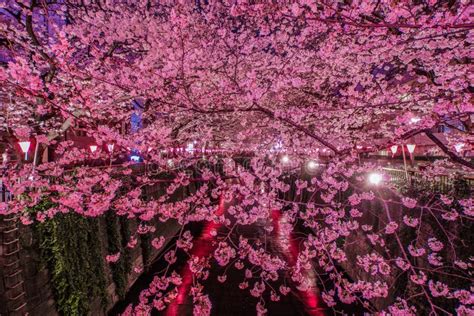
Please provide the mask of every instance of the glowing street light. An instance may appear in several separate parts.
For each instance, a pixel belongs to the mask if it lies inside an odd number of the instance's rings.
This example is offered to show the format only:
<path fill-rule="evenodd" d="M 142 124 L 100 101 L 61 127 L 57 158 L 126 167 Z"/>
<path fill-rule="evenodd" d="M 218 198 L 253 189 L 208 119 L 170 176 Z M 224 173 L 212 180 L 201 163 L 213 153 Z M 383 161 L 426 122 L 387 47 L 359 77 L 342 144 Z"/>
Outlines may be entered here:
<path fill-rule="evenodd" d="M 283 155 L 281 158 L 281 162 L 285 164 L 289 163 L 290 161 L 290 159 L 288 155 Z"/>
<path fill-rule="evenodd" d="M 19 142 L 19 145 L 22 151 L 25 155 L 25 160 L 29 159 L 28 158 L 27 153 L 28 155 L 28 151 L 31 143 L 30 141 L 21 141 L 23 142 Z"/>
<path fill-rule="evenodd" d="M 93 153 L 97 150 L 98 146 L 96 145 L 91 145 L 89 146 L 92 153 Z"/>
<path fill-rule="evenodd" d="M 313 160 L 311 160 L 307 162 L 307 168 L 311 171 L 312 171 L 318 168 L 318 163 L 317 163 Z"/>
<path fill-rule="evenodd" d="M 383 178 L 382 174 L 378 173 L 370 173 L 368 179 L 369 183 L 373 185 L 378 185 L 382 182 Z"/>

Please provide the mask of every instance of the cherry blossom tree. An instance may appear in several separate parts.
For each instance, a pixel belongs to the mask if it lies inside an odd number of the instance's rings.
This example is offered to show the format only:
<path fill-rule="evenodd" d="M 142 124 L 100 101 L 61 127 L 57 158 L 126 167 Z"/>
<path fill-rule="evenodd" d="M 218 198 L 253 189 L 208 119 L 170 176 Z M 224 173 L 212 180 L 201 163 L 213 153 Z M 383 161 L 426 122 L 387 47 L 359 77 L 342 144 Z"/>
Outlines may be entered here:
<path fill-rule="evenodd" d="M 18 214 L 24 224 L 48 220 L 59 213 L 74 212 L 96 218 L 110 209 L 117 215 L 142 221 L 129 246 L 134 248 L 137 236 L 152 230 L 151 220 L 177 220 L 182 226 L 176 245 L 163 256 L 171 267 L 178 251 L 189 255 L 188 265 L 194 276 L 191 292 L 197 316 L 211 313 L 212 304 L 202 283 L 209 276 L 225 282 L 225 276 L 208 275 L 211 266 L 246 270 L 246 277 L 239 287 L 261 300 L 255 308 L 260 315 L 266 313 L 265 304 L 289 293 L 288 280 L 303 291 L 307 290 L 308 272 L 314 270 L 326 307 L 338 309 L 338 302 L 361 305 L 375 313 L 375 300 L 383 298 L 388 304 L 382 308 L 385 314 L 447 313 L 472 314 L 472 253 L 465 241 L 473 238 L 456 232 L 472 230 L 473 199 L 453 192 L 443 194 L 400 190 L 385 182 L 383 188 L 367 185 L 366 174 L 380 168 L 358 158 L 367 151 L 381 150 L 424 134 L 445 158 L 437 161 L 424 171 L 428 181 L 450 169 L 471 173 L 474 166 L 458 146 L 472 144 L 473 79 L 471 70 L 474 8 L 469 1 L 296 1 L 291 4 L 248 4 L 246 0 L 211 3 L 201 1 L 164 4 L 152 1 L 109 1 L 93 3 L 70 1 L 1 1 L 0 18 L 2 119 L 0 127 L 1 139 L 13 149 L 19 139 L 36 139 L 35 158 L 33 162 L 9 164 L 2 177 L 11 192 L 20 198 L 0 206 L 0 214 Z M 268 220 L 274 210 L 282 211 L 286 223 L 278 228 L 281 235 L 290 236 L 298 229 L 305 237 L 293 261 L 268 252 L 265 244 L 238 234 L 236 228 Z M 163 311 L 179 294 L 178 288 L 185 280 L 171 268 L 160 274 L 141 295 L 139 305 L 128 308 L 128 313 L 148 313 L 152 307 Z M 185 226 L 193 221 L 219 224 L 219 229 L 211 231 L 219 241 L 205 257 L 193 253 L 193 236 Z M 113 153 L 100 149 L 93 153 L 64 137 L 66 129 L 82 127 L 97 146 L 115 145 Z M 143 127 L 133 133 L 123 132 L 135 110 L 130 104 L 139 99 Z M 34 214 L 25 211 L 47 196 L 56 206 Z M 153 200 L 144 199 L 145 188 L 164 185 L 167 192 Z M 141 155 L 143 169 L 120 158 L 133 149 Z M 199 189 L 177 200 L 176 193 L 199 179 Z M 208 154 L 204 164 L 196 148 L 219 148 L 218 154 Z M 349 249 L 358 239 L 370 246 L 353 255 Z M 445 142 L 434 132 L 443 125 L 452 129 Z M 349 265 L 362 271 L 357 278 L 349 278 L 343 269 Z M 394 281 L 406 278 L 406 291 L 393 292 Z M 156 249 L 164 247 L 164 237 L 151 241 Z M 119 252 L 106 256 L 111 265 L 121 257 Z M 54 151 L 54 160 L 41 159 L 46 150 Z M 307 161 L 320 161 L 322 168 L 308 167 Z M 188 151 L 171 151 L 195 143 Z M 270 225 L 265 234 L 272 235 L 274 227 Z M 218 206 L 219 196 L 227 207 Z"/>

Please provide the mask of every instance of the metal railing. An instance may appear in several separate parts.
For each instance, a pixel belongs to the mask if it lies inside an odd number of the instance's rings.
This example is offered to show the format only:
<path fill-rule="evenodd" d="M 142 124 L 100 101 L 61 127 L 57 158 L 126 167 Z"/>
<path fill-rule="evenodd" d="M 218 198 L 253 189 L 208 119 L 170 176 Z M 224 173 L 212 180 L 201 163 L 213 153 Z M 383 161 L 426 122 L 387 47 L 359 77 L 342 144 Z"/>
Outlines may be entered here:
<path fill-rule="evenodd" d="M 383 171 L 390 176 L 390 181 L 397 186 L 421 186 L 435 192 L 443 193 L 447 193 L 456 189 L 455 186 L 457 181 L 463 181 L 471 191 L 474 186 L 474 177 L 469 175 L 455 175 L 454 173 L 451 175 L 446 174 L 438 175 L 429 178 L 425 176 L 420 172 L 415 170 L 407 170 L 388 168 L 383 168 Z"/>

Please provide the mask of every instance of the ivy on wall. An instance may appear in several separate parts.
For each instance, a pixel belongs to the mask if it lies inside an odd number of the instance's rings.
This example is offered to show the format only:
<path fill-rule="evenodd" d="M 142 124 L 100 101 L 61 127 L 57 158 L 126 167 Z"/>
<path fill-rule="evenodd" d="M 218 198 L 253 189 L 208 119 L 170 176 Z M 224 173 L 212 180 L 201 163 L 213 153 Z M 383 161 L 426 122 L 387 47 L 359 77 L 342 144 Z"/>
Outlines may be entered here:
<path fill-rule="evenodd" d="M 49 219 L 42 223 L 35 224 L 35 236 L 39 246 L 41 259 L 45 264 L 50 274 L 51 284 L 58 312 L 63 315 L 87 315 L 90 311 L 91 298 L 100 297 L 103 309 L 107 306 L 107 282 L 104 255 L 102 249 L 99 218 L 86 218 L 74 213 L 56 215 L 53 219 Z M 120 260 L 111 264 L 112 279 L 116 285 L 116 293 L 121 299 L 126 295 L 128 276 L 131 271 L 132 263 L 130 250 L 126 246 L 130 238 L 129 221 L 125 218 L 119 218 L 108 212 L 106 215 L 107 253 L 121 253 Z M 33 208 L 28 211 L 32 213 L 44 211 L 56 205 L 48 199 L 43 199 Z"/>
<path fill-rule="evenodd" d="M 107 247 L 108 253 L 113 254 L 120 252 L 121 254 L 120 258 L 117 262 L 111 263 L 112 278 L 116 286 L 116 293 L 121 299 L 125 297 L 128 281 L 128 276 L 131 271 L 131 257 L 130 250 L 126 246 L 130 237 L 130 233 L 128 220 L 125 218 L 119 218 L 110 211 L 106 213 Z"/>
<path fill-rule="evenodd" d="M 36 225 L 36 231 L 39 243 L 41 259 L 45 262 L 50 274 L 52 287 L 58 312 L 63 315 L 86 315 L 90 310 L 91 297 L 99 297 L 104 308 L 107 303 L 106 287 L 107 283 L 105 275 L 103 255 L 101 250 L 98 219 L 86 218 L 71 213 L 69 214 L 58 214 L 52 219 Z M 47 201 L 36 206 L 41 208 L 53 205 Z"/>
<path fill-rule="evenodd" d="M 142 252 L 143 264 L 145 268 L 145 270 L 148 270 L 148 264 L 150 263 L 151 253 L 152 252 L 151 245 L 151 233 L 148 233 L 140 235 L 140 243 Z"/>

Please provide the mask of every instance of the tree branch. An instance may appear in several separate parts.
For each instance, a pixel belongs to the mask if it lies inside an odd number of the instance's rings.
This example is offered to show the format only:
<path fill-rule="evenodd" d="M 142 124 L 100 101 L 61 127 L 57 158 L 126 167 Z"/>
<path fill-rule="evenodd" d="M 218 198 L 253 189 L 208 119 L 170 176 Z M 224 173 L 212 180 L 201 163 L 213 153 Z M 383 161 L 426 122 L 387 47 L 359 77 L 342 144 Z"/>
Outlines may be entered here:
<path fill-rule="evenodd" d="M 448 147 L 444 144 L 434 135 L 429 131 L 425 131 L 425 133 L 430 140 L 431 140 L 446 154 L 450 157 L 450 159 L 471 169 L 474 169 L 474 164 L 468 161 L 463 159 L 448 149 Z"/>
<path fill-rule="evenodd" d="M 294 127 L 317 141 L 333 151 L 337 154 L 341 154 L 342 152 L 340 151 L 335 147 L 331 144 L 320 137 L 305 127 L 298 124 L 289 119 L 275 116 L 275 114 L 271 111 L 260 106 L 256 104 L 254 104 L 258 109 L 261 112 L 272 118 L 274 118 L 286 123 L 291 126 Z"/>

